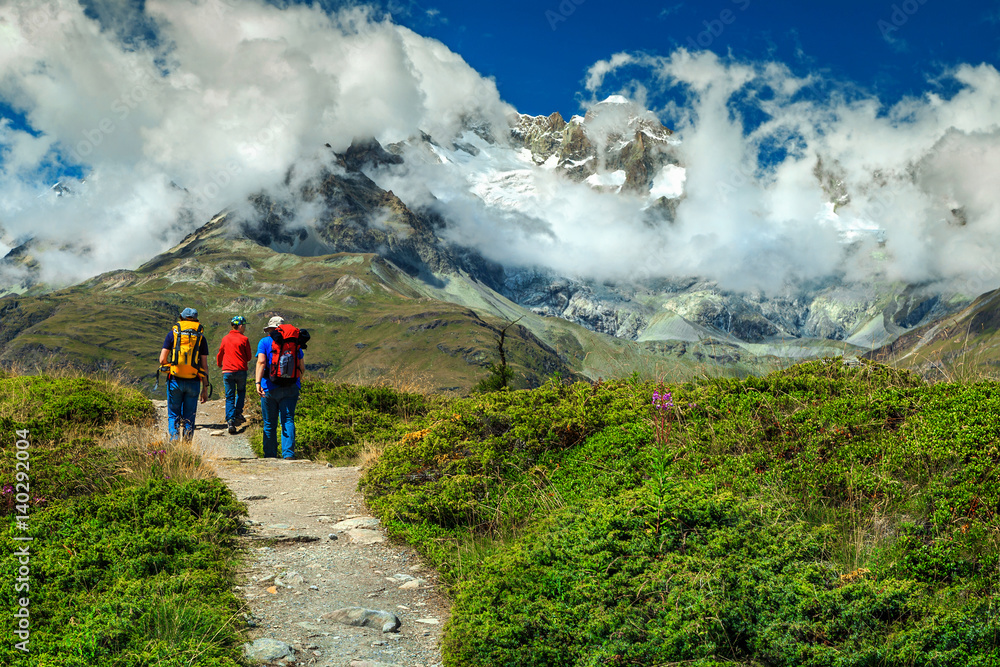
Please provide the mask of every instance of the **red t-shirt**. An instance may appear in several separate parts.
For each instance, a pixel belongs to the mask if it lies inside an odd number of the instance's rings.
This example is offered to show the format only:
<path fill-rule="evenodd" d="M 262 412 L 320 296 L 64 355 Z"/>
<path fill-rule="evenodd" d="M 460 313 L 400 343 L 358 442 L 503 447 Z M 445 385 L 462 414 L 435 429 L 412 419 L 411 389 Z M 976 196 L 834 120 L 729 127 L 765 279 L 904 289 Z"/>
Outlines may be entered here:
<path fill-rule="evenodd" d="M 248 338 L 234 329 L 229 332 L 221 341 L 216 360 L 218 366 L 222 368 L 223 372 L 246 371 L 251 357 L 251 348 Z"/>

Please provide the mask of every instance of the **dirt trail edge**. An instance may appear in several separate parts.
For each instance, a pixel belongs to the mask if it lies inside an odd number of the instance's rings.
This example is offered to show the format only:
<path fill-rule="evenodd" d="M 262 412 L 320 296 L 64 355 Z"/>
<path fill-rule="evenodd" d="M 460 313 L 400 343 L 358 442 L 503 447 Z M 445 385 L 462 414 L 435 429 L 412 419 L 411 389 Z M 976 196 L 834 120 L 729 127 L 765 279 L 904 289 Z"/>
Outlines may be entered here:
<path fill-rule="evenodd" d="M 271 657 L 258 659 L 262 664 L 370 667 L 430 667 L 441 664 L 440 649 L 441 630 L 448 617 L 450 602 L 439 590 L 437 572 L 425 565 L 410 546 L 390 542 L 377 520 L 371 517 L 357 488 L 361 470 L 356 467 L 328 467 L 326 463 L 258 459 L 249 447 L 245 425 L 236 435 L 228 435 L 224 419 L 224 401 L 216 400 L 199 405 L 194 442 L 218 475 L 249 509 L 248 533 L 244 537 L 248 558 L 235 592 L 246 600 L 250 613 L 250 641 Z M 369 616 L 372 627 L 348 625 L 326 616 L 345 607 L 392 613 L 402 622 L 397 631 L 382 632 L 387 615 Z M 283 642 L 295 650 L 292 658 L 280 656 Z M 166 427 L 165 401 L 154 401 Z M 278 640 L 274 643 L 255 640 Z"/>

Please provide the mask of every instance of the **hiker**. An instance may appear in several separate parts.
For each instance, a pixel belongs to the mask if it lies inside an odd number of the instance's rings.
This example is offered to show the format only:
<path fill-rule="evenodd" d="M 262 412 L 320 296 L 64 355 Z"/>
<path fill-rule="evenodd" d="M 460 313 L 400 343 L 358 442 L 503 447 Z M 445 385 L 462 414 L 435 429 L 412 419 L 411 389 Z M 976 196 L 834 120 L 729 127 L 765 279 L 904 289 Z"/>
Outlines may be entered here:
<path fill-rule="evenodd" d="M 167 382 L 168 410 L 168 431 L 170 440 L 178 440 L 183 423 L 183 439 L 190 441 L 193 437 L 200 386 L 200 402 L 205 403 L 208 397 L 209 383 L 207 366 L 208 344 L 198 319 L 197 310 L 188 307 L 181 312 L 179 321 L 174 325 L 164 341 L 159 359 L 160 367 L 169 367 Z"/>
<path fill-rule="evenodd" d="M 248 366 L 252 356 L 252 352 L 249 341 L 245 335 L 246 319 L 238 315 L 231 319 L 231 330 L 222 338 L 216 359 L 217 366 L 221 368 L 226 401 L 225 416 L 229 434 L 236 434 L 238 426 L 246 422 L 243 412 L 245 401 Z"/>
<path fill-rule="evenodd" d="M 295 458 L 295 437 L 294 414 L 299 395 L 304 367 L 304 350 L 309 339 L 309 333 L 287 324 L 281 316 L 273 316 L 264 329 L 265 337 L 260 340 L 257 346 L 256 379 L 256 390 L 261 399 L 261 407 L 263 422 L 263 452 L 265 458 L 277 458 L 277 427 L 280 421 L 282 458 L 289 461 Z"/>

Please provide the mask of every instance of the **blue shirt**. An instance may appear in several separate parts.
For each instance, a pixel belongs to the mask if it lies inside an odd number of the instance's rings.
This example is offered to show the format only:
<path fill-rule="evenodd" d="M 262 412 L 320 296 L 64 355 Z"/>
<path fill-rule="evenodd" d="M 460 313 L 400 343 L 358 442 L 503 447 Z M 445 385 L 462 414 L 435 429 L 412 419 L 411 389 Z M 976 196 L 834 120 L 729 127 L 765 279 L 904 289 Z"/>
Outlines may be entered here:
<path fill-rule="evenodd" d="M 256 353 L 258 355 L 265 354 L 265 369 L 261 381 L 262 389 L 266 392 L 272 388 L 268 378 L 269 364 L 274 340 L 269 336 L 261 339 L 258 343 Z M 298 357 L 301 360 L 304 356 L 304 352 L 300 346 Z M 301 388 L 301 377 L 296 378 L 296 386 Z"/>

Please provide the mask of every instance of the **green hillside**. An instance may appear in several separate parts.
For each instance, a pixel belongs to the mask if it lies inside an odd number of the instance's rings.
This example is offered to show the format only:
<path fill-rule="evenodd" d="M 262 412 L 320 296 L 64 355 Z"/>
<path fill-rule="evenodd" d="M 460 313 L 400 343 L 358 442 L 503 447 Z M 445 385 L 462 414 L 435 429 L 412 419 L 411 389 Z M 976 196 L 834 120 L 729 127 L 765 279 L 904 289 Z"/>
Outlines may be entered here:
<path fill-rule="evenodd" d="M 565 320 L 533 314 L 459 272 L 425 277 L 410 275 L 376 254 L 341 253 L 309 257 L 279 252 L 231 230 L 222 215 L 168 251 L 136 269 L 108 272 L 75 286 L 35 296 L 10 295 L 0 300 L 0 363 L 29 368 L 67 362 L 85 369 L 119 370 L 151 387 L 161 342 L 184 306 L 198 309 L 213 355 L 234 314 L 248 319 L 248 334 L 255 343 L 269 317 L 278 314 L 313 334 L 305 362 L 313 377 L 361 384 L 382 381 L 387 377 L 440 392 L 465 393 L 487 374 L 489 364 L 498 362 L 498 336 L 506 327 L 505 350 L 515 387 L 536 387 L 550 376 L 599 378 L 638 372 L 645 376 L 694 376 L 727 364 L 726 373 L 750 373 L 758 359 L 733 358 L 710 341 L 673 346 L 625 341 L 593 332 Z"/>
<path fill-rule="evenodd" d="M 866 355 L 871 358 L 915 371 L 931 380 L 966 381 L 997 378 L 1000 365 L 1000 289 L 979 296 L 969 305 L 953 315 L 906 333 L 893 343 Z"/>
<path fill-rule="evenodd" d="M 403 372 L 433 378 L 433 388 L 440 391 L 467 391 L 496 356 L 496 334 L 506 323 L 494 317 L 483 317 L 466 307 L 430 299 L 411 288 L 412 279 L 376 255 L 344 254 L 308 257 L 277 253 L 248 239 L 227 239 L 224 226 L 217 221 L 135 271 L 117 271 L 102 275 L 77 286 L 36 297 L 8 297 L 0 301 L 3 319 L 0 329 L 0 360 L 25 366 L 54 357 L 90 368 L 117 368 L 134 377 L 152 379 L 162 341 L 184 306 L 196 307 L 205 328 L 213 355 L 234 314 L 248 318 L 248 334 L 255 343 L 268 319 L 276 313 L 313 333 L 306 360 L 308 372 L 321 377 L 362 383 L 386 374 Z M 513 327 L 505 338 L 508 357 L 521 386 L 536 384 L 553 373 L 573 374 L 557 354 L 522 327 Z"/>

